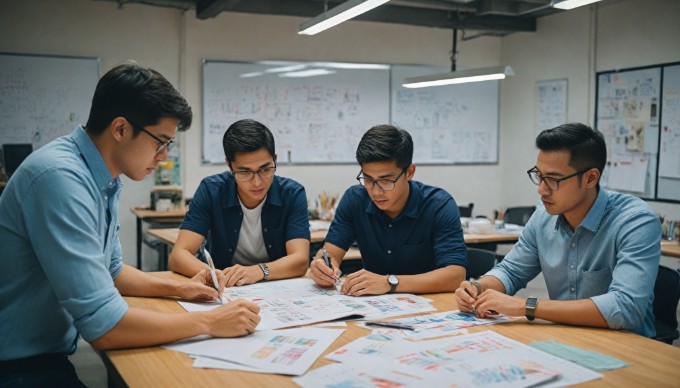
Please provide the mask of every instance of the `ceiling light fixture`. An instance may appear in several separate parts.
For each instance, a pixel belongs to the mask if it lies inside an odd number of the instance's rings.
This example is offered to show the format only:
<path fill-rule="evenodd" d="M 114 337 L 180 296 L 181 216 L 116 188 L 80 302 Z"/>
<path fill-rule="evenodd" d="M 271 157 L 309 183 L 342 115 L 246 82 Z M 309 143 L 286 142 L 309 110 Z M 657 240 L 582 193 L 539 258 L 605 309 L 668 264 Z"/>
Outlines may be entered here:
<path fill-rule="evenodd" d="M 553 7 L 556 8 L 567 10 L 590 4 L 601 1 L 602 0 L 564 0 L 554 4 Z"/>
<path fill-rule="evenodd" d="M 305 22 L 300 25 L 298 34 L 307 35 L 314 35 L 318 33 L 357 16 L 381 5 L 390 0 L 348 0 L 334 8 L 325 11 L 321 14 Z"/>
<path fill-rule="evenodd" d="M 456 61 L 457 29 L 453 30 L 453 47 L 451 55 L 451 72 L 408 78 L 404 82 L 402 86 L 408 88 L 417 88 L 475 82 L 504 79 L 506 76 L 515 75 L 510 66 L 502 66 L 456 71 Z"/>

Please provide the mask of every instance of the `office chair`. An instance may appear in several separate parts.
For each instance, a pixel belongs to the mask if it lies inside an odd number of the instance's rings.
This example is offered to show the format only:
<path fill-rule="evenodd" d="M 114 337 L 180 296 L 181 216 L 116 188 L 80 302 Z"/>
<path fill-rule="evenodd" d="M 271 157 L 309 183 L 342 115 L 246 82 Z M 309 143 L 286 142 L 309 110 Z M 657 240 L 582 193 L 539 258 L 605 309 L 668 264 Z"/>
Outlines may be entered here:
<path fill-rule="evenodd" d="M 654 294 L 653 311 L 655 318 L 656 340 L 669 344 L 680 337 L 678 329 L 677 312 L 678 303 L 680 298 L 680 270 L 672 269 L 659 264 L 659 269 L 654 288 Z"/>
<path fill-rule="evenodd" d="M 458 208 L 460 215 L 460 217 L 472 217 L 472 212 L 474 205 L 473 203 L 468 203 L 470 204 L 466 207 L 467 206 L 460 206 L 459 204 Z"/>
<path fill-rule="evenodd" d="M 536 206 L 524 206 L 520 207 L 511 207 L 507 208 L 503 216 L 503 220 L 505 223 L 516 224 L 521 226 L 525 226 L 527 222 L 536 209 Z"/>
<path fill-rule="evenodd" d="M 496 256 L 494 252 L 488 250 L 473 248 L 468 248 L 467 259 L 468 260 L 466 277 L 469 279 L 477 279 L 493 268 L 496 263 Z"/>

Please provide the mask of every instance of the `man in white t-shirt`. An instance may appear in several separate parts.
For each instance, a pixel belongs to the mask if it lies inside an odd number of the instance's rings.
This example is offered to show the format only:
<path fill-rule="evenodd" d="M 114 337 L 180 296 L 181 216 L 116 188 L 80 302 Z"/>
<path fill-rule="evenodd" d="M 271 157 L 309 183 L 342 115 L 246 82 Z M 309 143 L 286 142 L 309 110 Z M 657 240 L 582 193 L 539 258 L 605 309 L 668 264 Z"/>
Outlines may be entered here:
<path fill-rule="evenodd" d="M 275 175 L 276 167 L 275 143 L 271 131 L 264 125 L 254 120 L 245 119 L 233 123 L 224 134 L 223 145 L 229 171 L 204 178 L 191 201 L 189 211 L 180 227 L 180 234 L 169 259 L 169 266 L 174 271 L 191 277 L 208 266 L 195 256 L 204 240 L 207 239 L 207 247 L 218 268 L 225 268 L 217 274 L 220 287 L 240 286 L 261 281 L 290 278 L 304 275 L 308 267 L 310 239 L 306 194 L 303 186 L 293 180 Z"/>

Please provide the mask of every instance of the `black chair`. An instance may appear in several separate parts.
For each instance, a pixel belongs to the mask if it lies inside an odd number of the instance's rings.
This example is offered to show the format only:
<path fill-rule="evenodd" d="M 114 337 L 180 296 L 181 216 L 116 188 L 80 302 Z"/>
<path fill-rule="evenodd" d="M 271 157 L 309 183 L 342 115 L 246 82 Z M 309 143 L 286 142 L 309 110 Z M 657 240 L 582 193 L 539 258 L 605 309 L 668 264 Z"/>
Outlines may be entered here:
<path fill-rule="evenodd" d="M 466 277 L 469 279 L 477 279 L 493 268 L 496 263 L 496 256 L 494 252 L 488 250 L 473 248 L 468 248 L 467 258 L 468 262 L 467 267 L 467 273 Z"/>
<path fill-rule="evenodd" d="M 474 205 L 473 203 L 468 203 L 470 204 L 466 207 L 467 206 L 460 206 L 459 204 L 458 208 L 460 215 L 460 217 L 472 217 L 472 212 Z"/>
<path fill-rule="evenodd" d="M 524 206 L 520 207 L 511 207 L 507 208 L 503 216 L 503 220 L 505 223 L 516 224 L 522 226 L 526 225 L 527 222 L 536 209 L 536 206 Z"/>
<path fill-rule="evenodd" d="M 678 329 L 677 312 L 678 303 L 680 298 L 680 271 L 660 265 L 654 288 L 654 293 L 653 312 L 655 316 L 656 340 L 669 344 L 680 337 Z"/>

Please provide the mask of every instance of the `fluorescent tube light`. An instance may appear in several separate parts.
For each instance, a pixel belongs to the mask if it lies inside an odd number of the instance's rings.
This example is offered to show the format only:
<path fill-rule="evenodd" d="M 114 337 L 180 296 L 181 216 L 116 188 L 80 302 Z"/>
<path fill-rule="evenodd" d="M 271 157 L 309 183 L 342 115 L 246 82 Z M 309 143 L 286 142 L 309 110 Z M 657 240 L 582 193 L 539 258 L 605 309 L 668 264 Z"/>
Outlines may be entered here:
<path fill-rule="evenodd" d="M 601 1 L 602 0 L 563 0 L 553 5 L 554 8 L 565 9 L 563 10 L 568 10 L 582 6 Z"/>
<path fill-rule="evenodd" d="M 281 78 L 300 78 L 316 76 L 331 74 L 335 73 L 335 71 L 324 69 L 310 69 L 306 70 L 292 72 L 282 73 L 278 75 Z"/>
<path fill-rule="evenodd" d="M 493 80 L 503 79 L 508 75 L 515 75 L 509 66 L 498 66 L 498 67 L 464 70 L 425 76 L 415 77 L 406 79 L 403 86 L 407 88 L 416 88 L 436 86 Z"/>
<path fill-rule="evenodd" d="M 368 11 L 389 1 L 390 0 L 349 0 L 305 22 L 300 25 L 298 34 L 309 35 L 313 35 L 325 30 Z"/>

